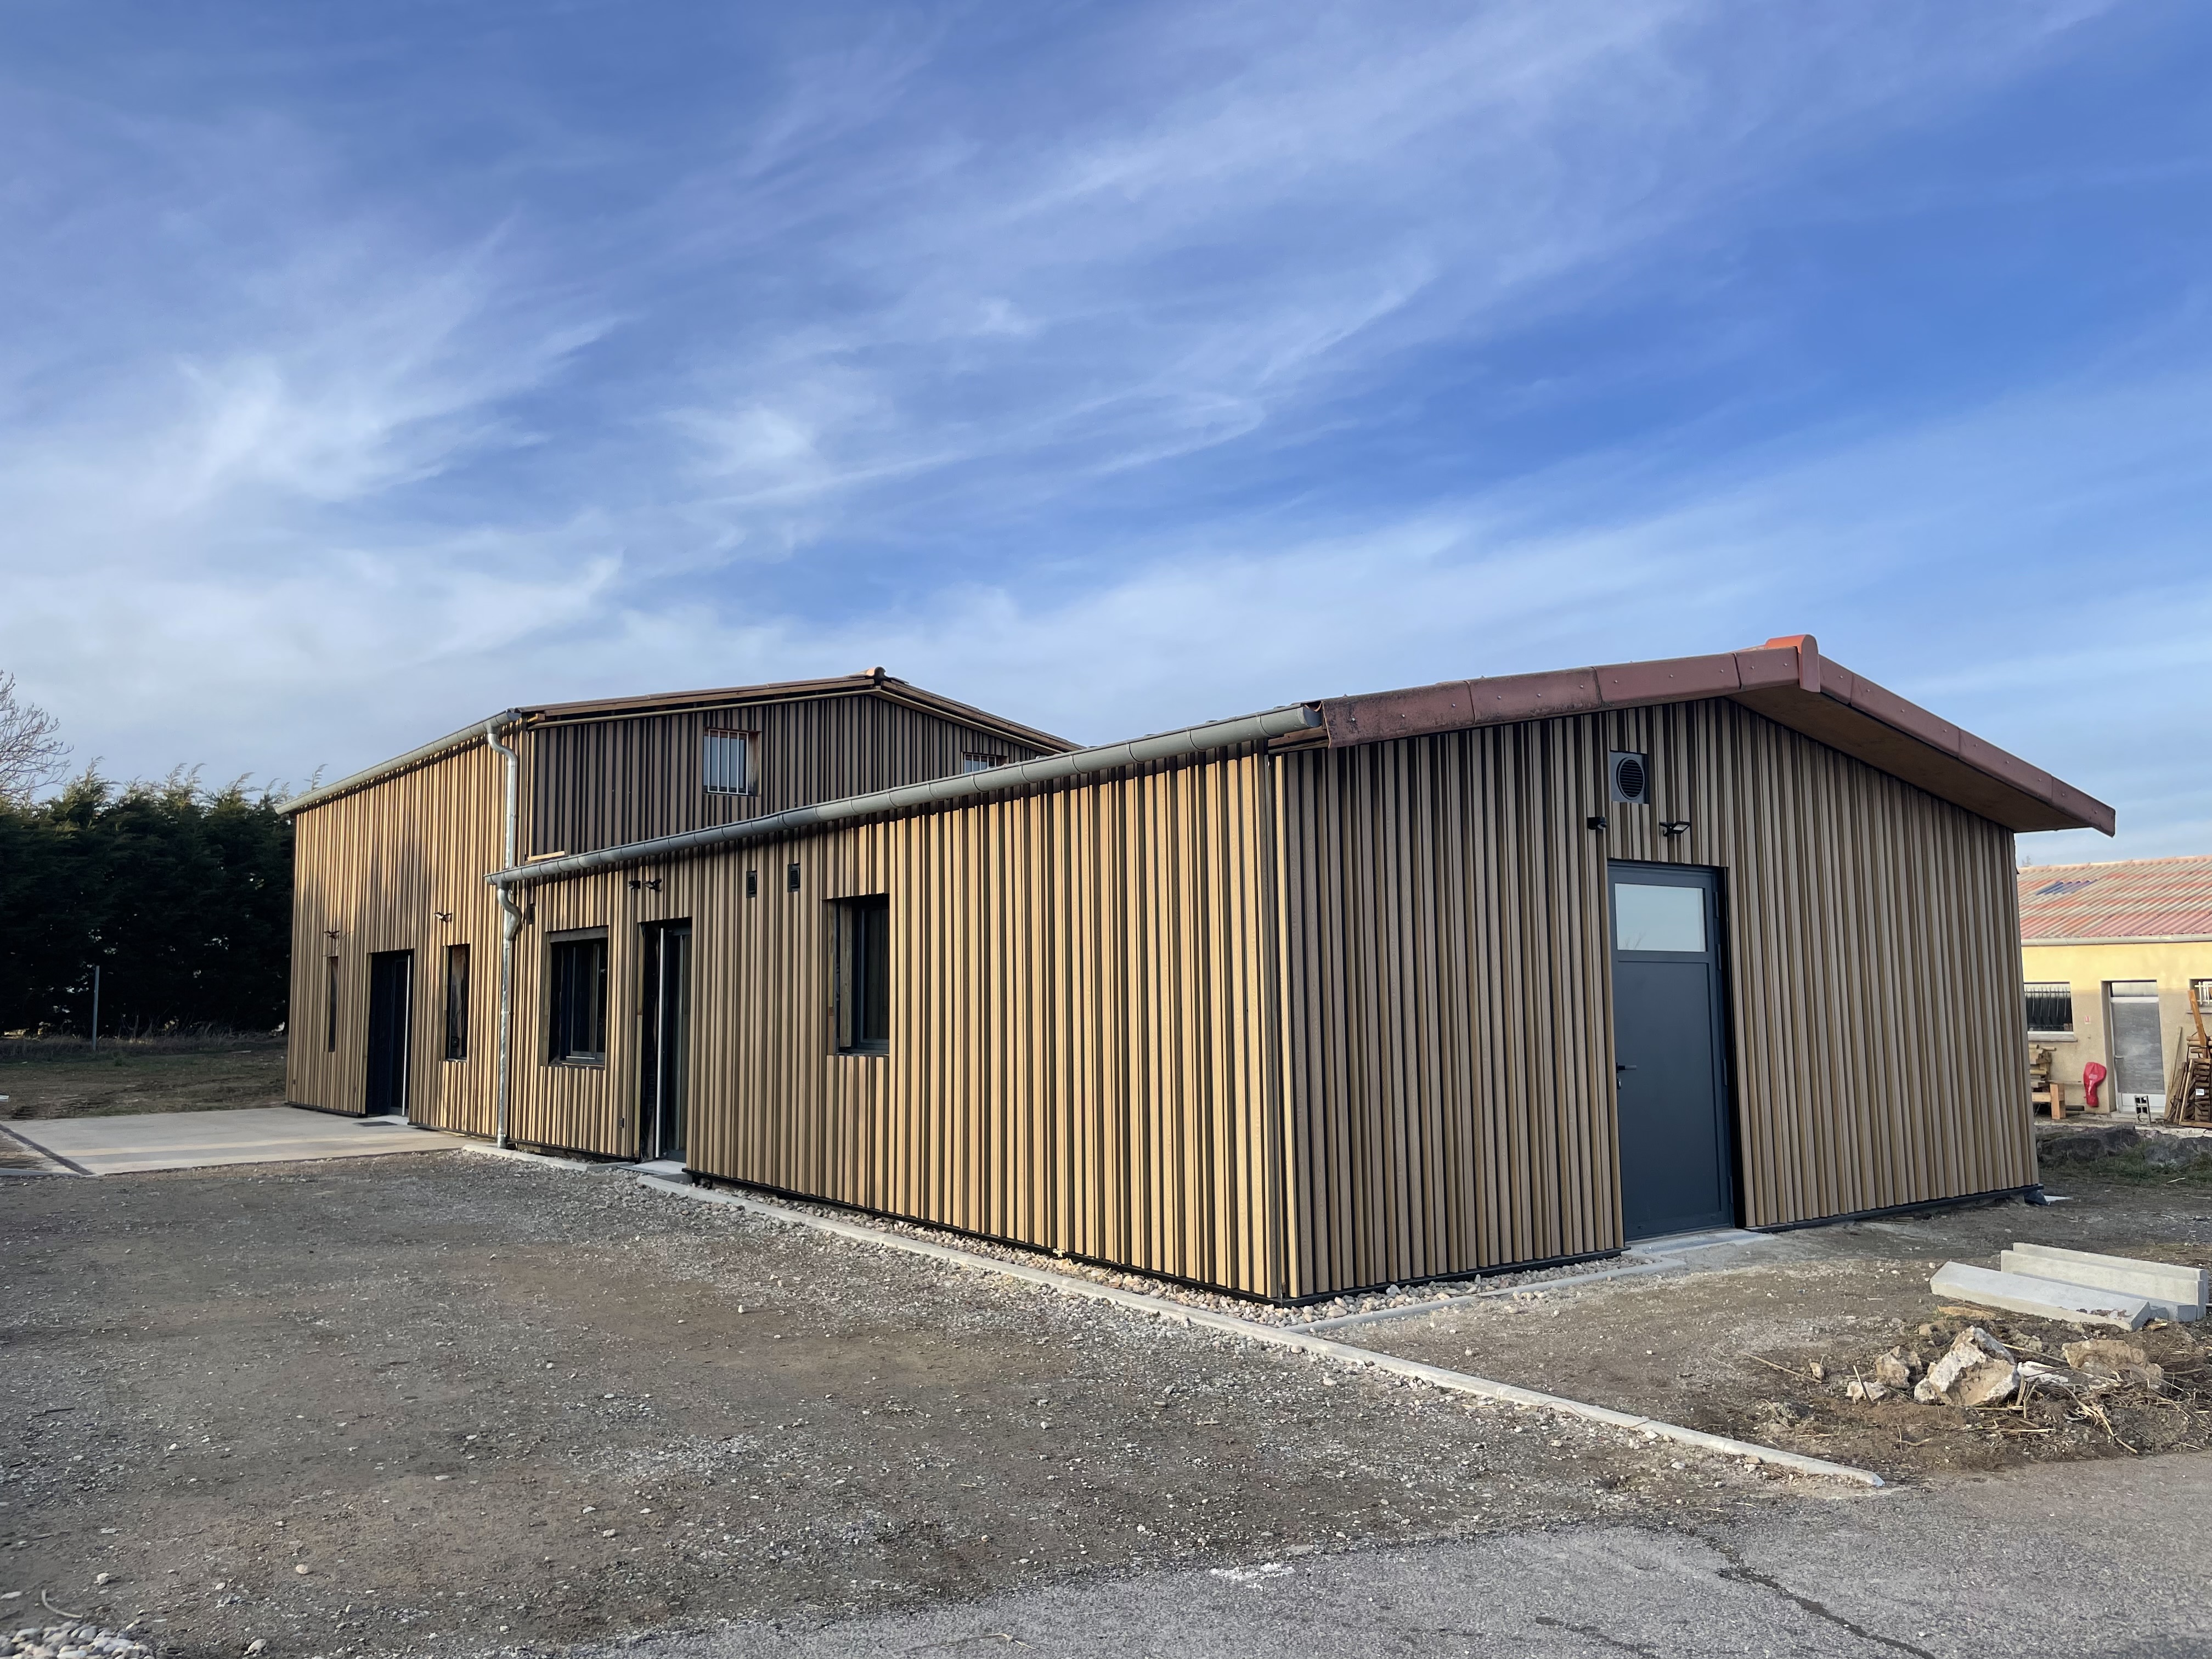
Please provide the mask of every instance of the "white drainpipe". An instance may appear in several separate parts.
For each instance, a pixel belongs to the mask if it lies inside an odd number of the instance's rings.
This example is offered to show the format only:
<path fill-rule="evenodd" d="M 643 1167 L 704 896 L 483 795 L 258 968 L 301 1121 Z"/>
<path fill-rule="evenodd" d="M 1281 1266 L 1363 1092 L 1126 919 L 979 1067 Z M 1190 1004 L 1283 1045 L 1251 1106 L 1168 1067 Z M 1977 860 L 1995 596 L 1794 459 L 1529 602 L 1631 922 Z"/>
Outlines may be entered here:
<path fill-rule="evenodd" d="M 497 888 L 502 912 L 496 1043 L 495 1144 L 504 1148 L 508 1143 L 514 959 L 515 940 L 526 919 L 510 887 L 501 884 Z M 516 867 L 518 848 L 519 757 L 515 750 L 498 740 L 495 722 L 488 722 L 484 728 L 485 741 L 503 757 L 505 767 L 503 868 L 511 871 Z"/>

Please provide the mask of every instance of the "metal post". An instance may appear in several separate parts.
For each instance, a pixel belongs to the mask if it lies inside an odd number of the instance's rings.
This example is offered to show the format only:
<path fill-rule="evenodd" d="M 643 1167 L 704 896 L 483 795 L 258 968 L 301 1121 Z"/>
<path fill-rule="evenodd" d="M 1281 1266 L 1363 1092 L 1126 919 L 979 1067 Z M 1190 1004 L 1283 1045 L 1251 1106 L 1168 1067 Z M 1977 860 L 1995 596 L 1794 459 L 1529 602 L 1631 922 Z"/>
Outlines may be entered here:
<path fill-rule="evenodd" d="M 100 981 L 101 969 L 95 963 L 94 969 L 92 993 L 90 1048 L 93 1053 L 97 1052 Z"/>

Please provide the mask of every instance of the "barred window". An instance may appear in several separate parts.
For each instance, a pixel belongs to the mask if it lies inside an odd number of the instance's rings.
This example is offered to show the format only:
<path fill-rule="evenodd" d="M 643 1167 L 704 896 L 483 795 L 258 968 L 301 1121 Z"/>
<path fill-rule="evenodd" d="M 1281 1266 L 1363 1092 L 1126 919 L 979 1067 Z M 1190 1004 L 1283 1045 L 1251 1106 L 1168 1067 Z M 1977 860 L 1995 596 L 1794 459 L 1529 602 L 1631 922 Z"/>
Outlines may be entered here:
<path fill-rule="evenodd" d="M 2069 1035 L 2074 1031 L 2072 988 L 2069 983 L 2030 982 L 2024 986 L 2028 1030 L 2034 1035 Z"/>
<path fill-rule="evenodd" d="M 965 751 L 963 757 L 963 774 L 974 774 L 997 769 L 1006 763 L 1007 757 L 1002 754 L 977 751 Z"/>
<path fill-rule="evenodd" d="M 703 776 L 707 793 L 755 797 L 759 792 L 758 752 L 759 733 L 752 731 L 709 730 L 704 734 Z"/>

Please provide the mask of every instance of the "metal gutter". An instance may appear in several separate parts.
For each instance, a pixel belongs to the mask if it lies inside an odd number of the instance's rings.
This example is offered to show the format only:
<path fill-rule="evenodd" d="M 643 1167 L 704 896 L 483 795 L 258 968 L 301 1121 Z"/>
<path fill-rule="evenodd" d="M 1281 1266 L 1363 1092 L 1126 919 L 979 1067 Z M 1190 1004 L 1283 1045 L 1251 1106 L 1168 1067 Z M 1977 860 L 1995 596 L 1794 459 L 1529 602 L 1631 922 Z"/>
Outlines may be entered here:
<path fill-rule="evenodd" d="M 485 720 L 476 721 L 459 732 L 292 799 L 282 805 L 282 811 L 290 817 L 411 768 L 483 742 L 487 728 L 504 729 L 523 720 L 529 711 L 509 708 Z"/>
<path fill-rule="evenodd" d="M 1298 703 L 1264 713 L 959 775 L 798 807 L 744 822 L 557 858 L 489 873 L 484 879 L 500 888 L 526 885 L 615 866 L 655 861 L 718 847 L 761 840 L 866 817 L 911 810 L 1154 761 L 1176 758 L 1320 726 L 1322 716 L 1316 706 Z"/>

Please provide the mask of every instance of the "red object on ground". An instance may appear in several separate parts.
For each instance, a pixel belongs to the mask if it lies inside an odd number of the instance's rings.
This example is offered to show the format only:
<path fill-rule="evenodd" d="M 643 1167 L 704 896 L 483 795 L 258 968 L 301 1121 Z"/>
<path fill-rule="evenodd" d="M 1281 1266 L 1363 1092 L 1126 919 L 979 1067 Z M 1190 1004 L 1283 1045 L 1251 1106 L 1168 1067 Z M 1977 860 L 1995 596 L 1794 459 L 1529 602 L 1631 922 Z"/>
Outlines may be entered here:
<path fill-rule="evenodd" d="M 2086 1110 L 2095 1111 L 2103 1109 L 2098 1103 L 2098 1090 L 2108 1074 L 2106 1067 L 2095 1062 L 2087 1062 L 2083 1068 L 2082 1078 Z"/>

